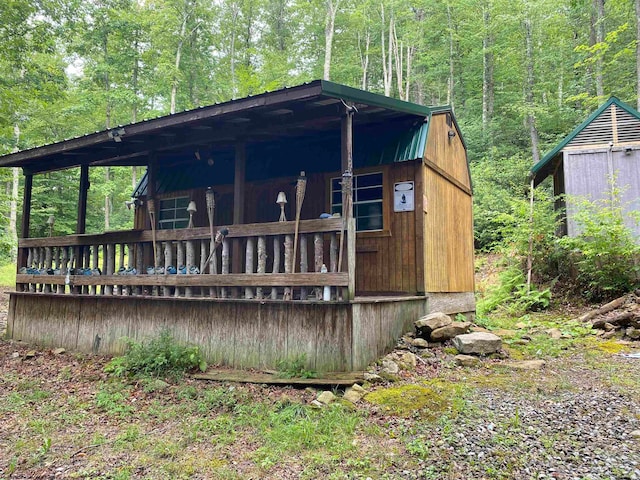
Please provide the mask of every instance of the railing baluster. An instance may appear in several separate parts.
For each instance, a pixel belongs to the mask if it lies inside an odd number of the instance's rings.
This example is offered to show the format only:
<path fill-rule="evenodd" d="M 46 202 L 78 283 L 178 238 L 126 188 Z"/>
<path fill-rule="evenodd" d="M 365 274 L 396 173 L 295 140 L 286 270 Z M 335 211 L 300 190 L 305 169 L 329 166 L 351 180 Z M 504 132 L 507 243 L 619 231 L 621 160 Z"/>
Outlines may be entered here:
<path fill-rule="evenodd" d="M 291 273 L 292 258 L 293 250 L 293 235 L 285 235 L 284 250 L 284 267 L 285 273 Z M 284 293 L 283 300 L 292 300 L 292 288 L 288 286 L 284 288 Z"/>
<path fill-rule="evenodd" d="M 229 274 L 229 241 L 226 239 L 224 239 L 222 245 L 221 262 L 222 274 Z M 227 287 L 221 287 L 221 298 L 228 298 L 228 292 Z"/>
<path fill-rule="evenodd" d="M 87 248 L 91 255 L 91 267 L 93 271 L 97 271 L 98 267 L 99 251 L 99 245 L 95 244 Z M 90 288 L 89 292 L 92 296 L 97 294 L 98 286 L 92 285 Z"/>
<path fill-rule="evenodd" d="M 267 237 L 263 236 L 258 237 L 257 250 L 258 261 L 257 266 L 257 274 L 264 274 L 266 271 L 266 263 L 267 259 L 266 246 L 266 238 Z M 256 298 L 260 299 L 264 298 L 263 287 L 258 287 L 256 291 Z"/>
<path fill-rule="evenodd" d="M 210 245 L 209 246 L 211 254 L 209 265 L 209 272 L 213 275 L 217 275 L 218 273 L 217 251 L 216 251 L 214 242 L 209 241 Z M 218 298 L 218 289 L 212 286 L 209 290 L 210 297 L 214 298 Z M 203 244 L 205 243 L 205 240 L 202 240 Z"/>
<path fill-rule="evenodd" d="M 113 275 L 115 271 L 115 244 L 109 243 L 107 246 L 106 254 L 107 260 L 107 264 L 106 275 Z M 105 286 L 105 295 L 113 295 L 113 285 L 110 284 Z"/>
<path fill-rule="evenodd" d="M 135 260 L 137 275 L 141 275 L 145 273 L 144 270 L 144 245 L 141 241 L 135 244 Z M 144 287 L 136 286 L 134 289 L 135 295 L 140 295 L 144 293 Z"/>
<path fill-rule="evenodd" d="M 190 274 L 192 269 L 195 265 L 195 247 L 193 241 L 186 241 L 186 270 L 187 274 Z M 193 297 L 193 287 L 185 287 L 185 297 Z"/>
<path fill-rule="evenodd" d="M 69 251 L 68 247 L 62 247 L 62 255 L 61 274 L 66 276 L 68 272 L 69 252 Z M 66 293 L 66 285 L 59 285 L 58 288 L 58 292 L 63 294 Z"/>
<path fill-rule="evenodd" d="M 337 234 L 334 232 L 330 232 L 330 272 L 337 272 L 338 256 L 338 245 Z M 337 300 L 338 296 L 338 288 L 332 288 L 332 298 Z"/>
<path fill-rule="evenodd" d="M 281 253 L 281 236 L 273 236 L 273 262 L 272 273 L 280 273 Z M 278 291 L 277 287 L 271 287 L 271 299 L 276 300 L 278 297 Z"/>
<path fill-rule="evenodd" d="M 177 256 L 178 274 L 180 274 L 180 269 L 185 266 L 185 250 L 183 241 L 177 241 Z M 180 297 L 180 288 L 176 286 L 175 291 L 175 297 Z"/>
<path fill-rule="evenodd" d="M 168 270 L 170 266 L 173 266 L 173 250 L 171 242 L 164 242 L 164 274 L 168 276 Z M 171 292 L 171 287 L 165 286 L 163 289 L 163 295 L 166 297 L 170 296 Z"/>
<path fill-rule="evenodd" d="M 299 237 L 300 245 L 300 273 L 308 273 L 308 254 L 307 235 L 302 233 Z M 300 300 L 307 300 L 307 287 L 301 287 L 300 292 Z"/>
<path fill-rule="evenodd" d="M 314 236 L 314 268 L 316 273 L 321 271 L 322 266 L 324 262 L 324 250 L 323 252 L 324 243 L 322 235 L 317 232 Z M 315 287 L 316 299 L 322 299 L 323 288 Z"/>
<path fill-rule="evenodd" d="M 248 237 L 246 244 L 245 267 L 245 273 L 250 274 L 254 273 L 253 269 L 254 267 L 254 259 L 255 241 L 255 237 Z M 246 299 L 250 299 L 254 298 L 253 289 L 250 287 L 245 287 L 245 292 L 244 296 Z"/>
<path fill-rule="evenodd" d="M 45 263 L 44 268 L 48 271 L 52 266 L 52 254 L 51 247 L 45 247 Z M 44 287 L 44 292 L 46 293 L 50 293 L 51 291 L 51 285 L 49 284 L 45 284 Z"/>

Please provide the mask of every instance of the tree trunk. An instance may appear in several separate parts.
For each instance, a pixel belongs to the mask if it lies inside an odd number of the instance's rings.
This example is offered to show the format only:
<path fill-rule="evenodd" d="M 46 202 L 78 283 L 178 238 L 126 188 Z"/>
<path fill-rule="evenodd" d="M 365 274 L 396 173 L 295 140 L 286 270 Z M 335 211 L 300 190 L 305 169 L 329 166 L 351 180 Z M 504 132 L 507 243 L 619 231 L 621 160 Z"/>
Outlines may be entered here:
<path fill-rule="evenodd" d="M 230 69 L 231 79 L 232 95 L 232 99 L 236 99 L 238 94 L 237 81 L 236 77 L 235 64 L 235 48 L 236 32 L 237 20 L 239 15 L 239 11 L 237 6 L 234 2 L 232 5 L 232 30 L 230 50 Z"/>
<path fill-rule="evenodd" d="M 332 47 L 335 25 L 335 19 L 340 0 L 326 0 L 326 5 L 327 9 L 325 25 L 325 53 L 324 64 L 323 79 L 330 80 L 330 72 L 332 51 Z"/>
<path fill-rule="evenodd" d="M 524 23 L 525 30 L 526 54 L 526 71 L 525 94 L 525 102 L 527 110 L 526 117 L 526 124 L 528 128 L 530 136 L 532 152 L 533 163 L 536 164 L 540 161 L 539 148 L 539 141 L 537 129 L 535 123 L 534 100 L 534 87 L 535 83 L 534 74 L 533 35 L 532 28 L 532 23 L 528 13 Z"/>
<path fill-rule="evenodd" d="M 384 28 L 385 22 L 384 3 L 381 3 L 381 49 L 382 59 L 383 75 L 384 93 L 386 96 L 390 96 L 393 76 L 393 68 L 392 70 L 393 62 L 392 56 L 393 44 L 393 34 L 394 24 L 393 15 L 389 20 L 388 43 L 385 47 L 385 33 Z"/>
<path fill-rule="evenodd" d="M 635 0 L 636 22 L 636 65 L 637 87 L 637 104 L 636 108 L 640 111 L 640 0 Z"/>
<path fill-rule="evenodd" d="M 484 29 L 483 42 L 483 76 L 482 99 L 482 129 L 485 134 L 492 119 L 494 104 L 494 81 L 493 72 L 494 66 L 493 49 L 494 39 L 491 30 L 491 3 L 487 2 L 483 8 L 483 25 Z"/>
<path fill-rule="evenodd" d="M 12 183 L 10 203 L 10 211 L 9 232 L 12 241 L 11 244 L 12 245 L 10 255 L 11 260 L 15 261 L 17 257 L 17 241 L 18 237 L 17 232 L 17 212 L 19 188 L 19 179 L 20 171 L 19 167 L 12 167 Z M 14 151 L 19 151 L 20 129 L 17 123 L 14 126 L 14 134 L 15 144 Z"/>
<path fill-rule="evenodd" d="M 604 20 L 604 0 L 593 0 L 596 14 L 596 22 L 595 26 L 596 42 L 600 45 L 604 40 L 605 29 Z M 603 67 L 603 58 L 601 54 L 598 54 L 596 61 L 596 95 L 601 98 L 604 96 Z"/>
<path fill-rule="evenodd" d="M 402 42 L 398 41 L 396 28 L 394 22 L 392 30 L 390 24 L 390 33 L 393 32 L 393 51 L 395 62 L 396 80 L 398 95 L 401 99 L 404 98 L 404 89 L 403 80 L 404 74 L 403 67 L 404 69 L 403 47 Z"/>
<path fill-rule="evenodd" d="M 447 19 L 449 34 L 449 73 L 447 93 L 447 104 L 453 106 L 454 100 L 454 32 L 450 2 L 447 2 Z"/>
<path fill-rule="evenodd" d="M 186 29 L 187 20 L 188 16 L 185 14 L 183 21 L 181 25 L 180 34 L 179 40 L 176 52 L 175 63 L 175 68 L 174 77 L 172 83 L 170 111 L 171 114 L 174 114 L 176 110 L 176 102 L 178 82 L 178 74 L 180 66 L 183 45 L 184 41 L 184 37 Z"/>
<path fill-rule="evenodd" d="M 111 201 L 110 196 L 108 193 L 105 197 L 105 202 L 104 206 L 105 210 L 105 231 L 108 231 L 110 228 L 110 219 Z M 110 167 L 105 167 L 105 184 L 108 188 L 110 181 Z"/>
<path fill-rule="evenodd" d="M 368 84 L 368 73 L 369 59 L 370 37 L 370 32 L 367 28 L 365 40 L 364 51 L 362 51 L 360 34 L 358 34 L 358 46 L 360 57 L 361 64 L 362 68 L 362 73 L 361 90 L 367 90 Z"/>

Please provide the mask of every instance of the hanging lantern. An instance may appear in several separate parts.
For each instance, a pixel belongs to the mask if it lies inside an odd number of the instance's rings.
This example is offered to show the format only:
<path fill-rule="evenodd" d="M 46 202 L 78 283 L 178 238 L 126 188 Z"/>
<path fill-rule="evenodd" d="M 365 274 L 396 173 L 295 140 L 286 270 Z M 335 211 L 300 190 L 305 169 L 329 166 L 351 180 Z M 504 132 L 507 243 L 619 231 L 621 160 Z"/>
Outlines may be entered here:
<path fill-rule="evenodd" d="M 189 221 L 188 228 L 193 228 L 194 224 L 193 221 L 193 214 L 197 212 L 196 204 L 195 201 L 190 201 L 186 210 L 189 214 Z"/>
<path fill-rule="evenodd" d="M 287 201 L 286 195 L 284 191 L 280 191 L 278 194 L 277 198 L 276 203 L 280 206 L 281 210 L 279 221 L 282 222 L 286 221 L 285 210 L 285 206 L 288 202 Z"/>

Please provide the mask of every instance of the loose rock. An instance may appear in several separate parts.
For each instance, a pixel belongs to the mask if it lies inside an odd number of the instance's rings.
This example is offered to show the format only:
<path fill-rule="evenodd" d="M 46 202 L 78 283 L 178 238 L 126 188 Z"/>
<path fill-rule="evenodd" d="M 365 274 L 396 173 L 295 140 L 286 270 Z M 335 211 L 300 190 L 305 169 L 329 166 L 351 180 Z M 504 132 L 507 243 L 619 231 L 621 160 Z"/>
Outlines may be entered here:
<path fill-rule="evenodd" d="M 398 373 L 399 372 L 399 368 L 398 364 L 394 361 L 389 359 L 384 359 L 382 362 L 382 372 L 394 375 Z"/>
<path fill-rule="evenodd" d="M 479 358 L 474 356 L 462 354 L 457 354 L 454 358 L 455 363 L 460 366 L 467 367 L 472 367 L 477 366 L 480 362 Z"/>
<path fill-rule="evenodd" d="M 467 333 L 471 325 L 469 322 L 453 322 L 450 324 L 436 329 L 431 332 L 431 340 L 435 341 L 442 342 L 449 340 L 457 336 L 462 334 Z"/>
<path fill-rule="evenodd" d="M 451 317 L 441 312 L 435 312 L 425 316 L 414 322 L 418 336 L 423 338 L 428 339 L 432 331 L 445 326 L 449 325 L 454 322 Z"/>
<path fill-rule="evenodd" d="M 362 397 L 368 392 L 364 388 L 357 384 L 355 384 L 346 390 L 343 398 L 348 401 L 355 404 L 362 399 Z"/>
<path fill-rule="evenodd" d="M 501 338 L 491 333 L 479 332 L 472 332 L 474 333 L 465 334 L 456 336 L 453 340 L 453 345 L 460 353 L 467 354 L 473 354 L 486 355 L 497 352 L 501 349 L 502 343 Z"/>
<path fill-rule="evenodd" d="M 335 401 L 336 397 L 331 391 L 324 391 L 317 397 L 317 401 L 322 404 L 327 405 Z"/>
<path fill-rule="evenodd" d="M 412 344 L 414 347 L 421 348 L 428 348 L 429 346 L 429 342 L 426 340 L 422 338 L 416 338 L 412 340 Z"/>

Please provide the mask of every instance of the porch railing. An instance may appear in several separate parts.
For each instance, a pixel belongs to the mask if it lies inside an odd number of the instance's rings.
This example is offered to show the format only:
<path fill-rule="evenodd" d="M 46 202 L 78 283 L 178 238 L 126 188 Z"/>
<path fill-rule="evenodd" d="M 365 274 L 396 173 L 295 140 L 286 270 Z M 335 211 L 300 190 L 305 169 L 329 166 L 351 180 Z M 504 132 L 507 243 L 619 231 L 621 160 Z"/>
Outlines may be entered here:
<path fill-rule="evenodd" d="M 346 288 L 349 284 L 349 272 L 338 272 L 339 236 L 343 221 L 339 218 L 300 221 L 295 272 L 291 271 L 294 248 L 294 222 L 244 224 L 216 227 L 216 231 L 228 230 L 226 237 L 217 245 L 211 241 L 209 228 L 199 228 L 155 231 L 155 260 L 153 245 L 153 232 L 149 230 L 136 230 L 112 232 L 96 235 L 74 235 L 59 237 L 19 239 L 20 252 L 16 285 L 17 291 L 83 295 L 100 295 L 222 298 L 306 300 L 347 298 Z"/>

